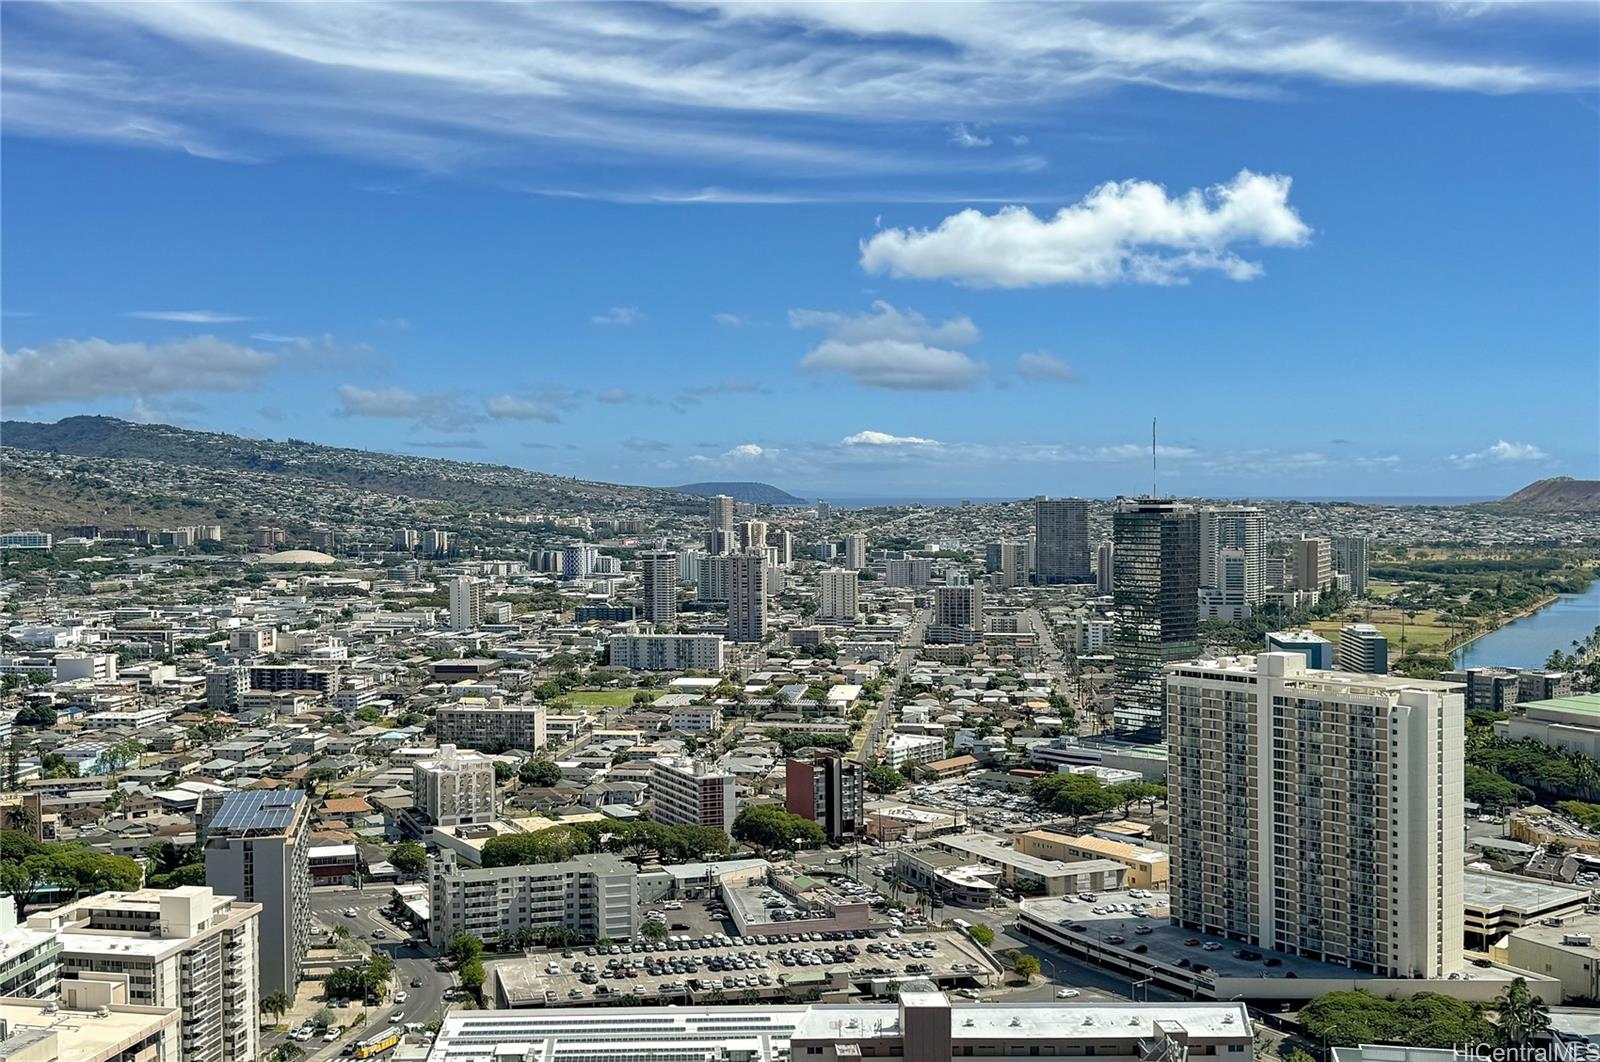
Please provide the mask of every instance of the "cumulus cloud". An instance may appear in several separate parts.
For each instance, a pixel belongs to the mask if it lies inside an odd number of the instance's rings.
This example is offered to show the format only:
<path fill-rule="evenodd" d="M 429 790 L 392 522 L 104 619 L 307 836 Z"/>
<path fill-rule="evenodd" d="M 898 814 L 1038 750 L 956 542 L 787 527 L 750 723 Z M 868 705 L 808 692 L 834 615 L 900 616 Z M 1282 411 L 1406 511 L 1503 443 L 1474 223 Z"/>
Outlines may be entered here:
<path fill-rule="evenodd" d="M 183 392 L 241 392 L 256 389 L 269 374 L 284 364 L 284 356 L 232 343 L 213 336 L 200 336 L 166 343 L 114 342 L 96 338 L 54 340 L 39 347 L 0 351 L 0 375 L 4 385 L 0 400 L 7 408 L 21 408 L 53 402 L 75 402 L 114 397 L 148 397 Z"/>
<path fill-rule="evenodd" d="M 249 316 L 229 312 L 209 310 L 141 310 L 129 312 L 126 316 L 149 320 L 198 324 L 209 324 L 243 322 L 256 319 Z"/>
<path fill-rule="evenodd" d="M 790 325 L 797 329 L 820 329 L 827 337 L 801 359 L 801 367 L 809 371 L 842 373 L 867 387 L 907 390 L 955 390 L 970 387 L 982 372 L 979 363 L 957 348 L 978 341 L 979 332 L 971 320 L 963 315 L 935 324 L 916 312 L 903 313 L 885 301 L 877 301 L 868 313 L 857 315 L 804 309 L 790 310 Z"/>
<path fill-rule="evenodd" d="M 593 315 L 590 319 L 592 324 L 604 326 L 631 326 L 642 320 L 644 315 L 637 307 L 629 306 L 612 306 L 605 313 Z"/>
<path fill-rule="evenodd" d="M 560 421 L 559 413 L 545 403 L 511 395 L 501 395 L 488 398 L 485 403 L 485 409 L 489 416 L 496 419 L 533 420 L 554 424 Z"/>
<path fill-rule="evenodd" d="M 1535 444 L 1523 442 L 1513 442 L 1501 439 L 1481 451 L 1450 455 L 1449 460 L 1461 467 L 1469 468 L 1488 463 L 1502 464 L 1535 462 L 1547 460 L 1549 455 Z"/>
<path fill-rule="evenodd" d="M 770 451 L 754 443 L 738 444 L 721 456 L 727 459 L 751 459 L 774 455 L 777 451 Z"/>
<path fill-rule="evenodd" d="M 914 436 L 900 436 L 872 430 L 865 430 L 841 439 L 841 445 L 848 446 L 892 447 L 901 446 L 918 446 L 935 447 L 941 445 L 936 439 Z"/>
<path fill-rule="evenodd" d="M 1239 244 L 1296 248 L 1308 242 L 1311 231 L 1288 202 L 1291 178 L 1242 171 L 1227 183 L 1170 196 L 1164 187 L 1151 181 L 1132 180 L 1102 184 L 1078 202 L 1045 219 L 1020 206 L 1006 207 L 991 215 L 970 208 L 946 217 L 935 229 L 883 229 L 861 243 L 861 265 L 870 272 L 925 279 L 948 279 L 974 286 L 1013 288 L 1056 284 L 1183 283 L 1196 271 L 1214 271 L 1239 282 L 1261 275 L 1261 266 L 1233 250 Z"/>
<path fill-rule="evenodd" d="M 1016 369 L 1019 375 L 1026 379 L 1038 381 L 1054 380 L 1059 381 L 1076 381 L 1077 375 L 1069 365 L 1060 359 L 1046 352 L 1031 352 L 1020 355 L 1017 360 Z"/>

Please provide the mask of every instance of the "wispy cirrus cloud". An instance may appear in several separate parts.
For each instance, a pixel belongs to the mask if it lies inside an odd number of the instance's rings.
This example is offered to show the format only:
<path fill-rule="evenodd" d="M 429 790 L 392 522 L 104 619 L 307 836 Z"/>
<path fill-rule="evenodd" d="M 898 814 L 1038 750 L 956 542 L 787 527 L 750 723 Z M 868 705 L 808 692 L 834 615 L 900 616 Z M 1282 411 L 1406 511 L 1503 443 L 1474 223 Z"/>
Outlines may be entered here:
<path fill-rule="evenodd" d="M 592 315 L 590 319 L 591 323 L 596 325 L 625 327 L 634 325 L 643 320 L 644 315 L 638 307 L 630 306 L 613 306 L 603 313 Z"/>
<path fill-rule="evenodd" d="M 1016 372 L 1025 379 L 1036 381 L 1051 381 L 1072 382 L 1078 379 L 1076 372 L 1066 362 L 1047 352 L 1027 352 L 1018 356 L 1016 363 Z"/>
<path fill-rule="evenodd" d="M 197 324 L 211 324 L 245 322 L 258 319 L 252 316 L 222 311 L 198 309 L 200 310 L 141 310 L 128 312 L 125 316 L 138 319 Z"/>
<path fill-rule="evenodd" d="M 660 165 L 632 171 L 649 182 L 687 162 L 717 162 L 740 171 L 830 176 L 948 172 L 949 150 L 937 133 L 921 145 L 887 133 L 933 117 L 933 130 L 954 125 L 972 142 L 990 139 L 979 124 L 1028 114 L 1049 119 L 1067 102 L 1119 89 L 1259 96 L 1303 86 L 1396 86 L 1438 92 L 1511 93 L 1593 85 L 1593 70 L 1557 45 L 1570 33 L 1593 32 L 1593 12 L 1575 16 L 1558 5 L 1506 5 L 1489 20 L 1434 7 L 1389 8 L 1380 21 L 1359 5 L 848 4 L 726 1 L 698 4 L 206 4 L 15 5 L 7 14 L 7 132 L 146 145 L 217 159 L 248 161 L 313 149 L 435 174 L 477 169 L 557 174 L 570 155 Z M 1000 171 L 996 151 L 972 151 L 964 165 Z"/>

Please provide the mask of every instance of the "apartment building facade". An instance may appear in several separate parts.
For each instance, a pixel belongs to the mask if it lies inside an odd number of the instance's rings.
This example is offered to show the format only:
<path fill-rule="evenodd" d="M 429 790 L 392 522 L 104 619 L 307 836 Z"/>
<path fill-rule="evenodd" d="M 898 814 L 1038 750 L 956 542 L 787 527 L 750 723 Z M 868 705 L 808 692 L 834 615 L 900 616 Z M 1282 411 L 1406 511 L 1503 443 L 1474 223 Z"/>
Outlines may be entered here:
<path fill-rule="evenodd" d="M 1394 977 L 1446 977 L 1462 967 L 1463 707 L 1459 688 L 1449 683 L 1309 669 L 1300 653 L 1270 653 L 1177 663 L 1167 666 L 1171 912 L 1174 923 L 1254 944 Z"/>

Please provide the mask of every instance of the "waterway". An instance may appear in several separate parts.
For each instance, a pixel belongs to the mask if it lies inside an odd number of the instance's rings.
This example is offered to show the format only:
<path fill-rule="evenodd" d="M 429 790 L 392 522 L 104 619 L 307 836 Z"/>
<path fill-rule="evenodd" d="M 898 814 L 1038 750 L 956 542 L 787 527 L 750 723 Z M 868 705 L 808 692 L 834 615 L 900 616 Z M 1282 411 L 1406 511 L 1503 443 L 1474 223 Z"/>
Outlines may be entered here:
<path fill-rule="evenodd" d="M 1458 649 L 1453 656 L 1454 667 L 1498 666 L 1503 667 L 1541 667 L 1555 649 L 1571 652 L 1571 642 L 1585 638 L 1600 625 L 1600 580 L 1595 580 L 1583 594 L 1562 595 L 1553 603 L 1535 613 L 1517 620 Z"/>

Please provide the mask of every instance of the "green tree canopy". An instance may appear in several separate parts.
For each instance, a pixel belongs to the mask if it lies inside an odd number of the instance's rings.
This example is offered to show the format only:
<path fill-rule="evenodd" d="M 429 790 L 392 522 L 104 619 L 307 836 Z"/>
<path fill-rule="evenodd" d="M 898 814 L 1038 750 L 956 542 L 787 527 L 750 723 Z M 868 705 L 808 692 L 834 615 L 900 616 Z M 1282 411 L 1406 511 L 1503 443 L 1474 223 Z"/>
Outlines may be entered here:
<path fill-rule="evenodd" d="M 412 876 L 423 873 L 427 867 L 427 857 L 425 848 L 417 842 L 402 842 L 393 846 L 389 852 L 389 862 L 401 873 Z"/>
<path fill-rule="evenodd" d="M 767 849 L 778 849 L 815 847 L 823 843 L 825 836 L 820 825 L 813 821 L 788 812 L 776 805 L 759 805 L 745 808 L 737 817 L 733 826 L 733 836 L 741 841 Z"/>

